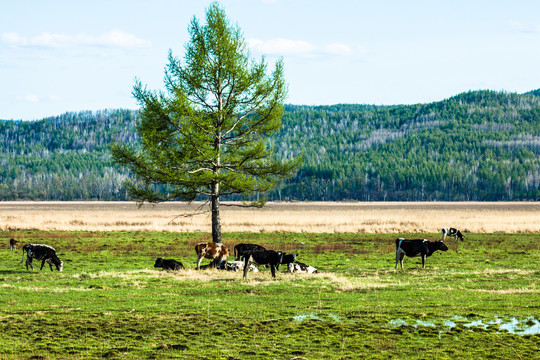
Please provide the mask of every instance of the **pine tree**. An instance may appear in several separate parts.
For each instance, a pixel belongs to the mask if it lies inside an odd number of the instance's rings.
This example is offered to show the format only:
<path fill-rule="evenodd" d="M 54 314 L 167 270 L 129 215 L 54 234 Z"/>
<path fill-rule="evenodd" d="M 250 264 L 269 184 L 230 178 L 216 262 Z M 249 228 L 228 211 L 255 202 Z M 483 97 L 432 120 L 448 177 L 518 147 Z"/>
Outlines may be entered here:
<path fill-rule="evenodd" d="M 278 160 L 264 137 L 280 128 L 286 91 L 282 59 L 277 61 L 273 72 L 268 74 L 265 58 L 258 62 L 250 58 L 246 42 L 239 28 L 231 25 L 224 11 L 217 3 L 212 3 L 206 13 L 206 24 L 202 26 L 195 17 L 189 25 L 190 41 L 186 44 L 184 62 L 169 53 L 169 63 L 165 73 L 165 92 L 150 91 L 137 80 L 133 93 L 140 105 L 140 121 L 136 126 L 141 141 L 134 147 L 116 144 L 111 147 L 114 160 L 127 167 L 138 180 L 134 182 L 126 182 L 125 186 L 131 196 L 139 202 L 161 202 L 171 200 L 192 201 L 206 195 L 210 202 L 212 217 L 212 237 L 214 242 L 221 243 L 220 198 L 227 195 L 265 192 L 275 186 L 278 180 L 292 176 L 299 163 L 299 159 Z M 249 204 L 255 206 L 263 206 L 264 200 Z"/>

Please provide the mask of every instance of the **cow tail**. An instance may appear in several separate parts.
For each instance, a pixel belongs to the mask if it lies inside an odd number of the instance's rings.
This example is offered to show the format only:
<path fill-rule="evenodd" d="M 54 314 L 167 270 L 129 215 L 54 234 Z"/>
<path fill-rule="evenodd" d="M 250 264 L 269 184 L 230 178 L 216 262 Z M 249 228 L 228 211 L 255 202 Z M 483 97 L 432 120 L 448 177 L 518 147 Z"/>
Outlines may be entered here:
<path fill-rule="evenodd" d="M 20 262 L 22 265 L 24 258 L 25 247 L 23 245 L 22 252 L 22 257 Z"/>

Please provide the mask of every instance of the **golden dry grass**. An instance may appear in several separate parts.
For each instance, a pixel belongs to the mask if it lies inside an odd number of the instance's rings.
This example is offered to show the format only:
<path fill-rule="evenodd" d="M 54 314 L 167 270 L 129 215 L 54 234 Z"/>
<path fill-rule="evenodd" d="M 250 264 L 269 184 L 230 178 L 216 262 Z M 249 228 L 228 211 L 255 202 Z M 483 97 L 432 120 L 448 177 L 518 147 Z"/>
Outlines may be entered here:
<path fill-rule="evenodd" d="M 483 233 L 503 233 L 540 232 L 540 202 L 497 202 L 485 203 L 475 202 L 445 203 L 441 202 L 335 203 L 312 202 L 308 203 L 270 203 L 260 209 L 223 206 L 221 211 L 222 231 L 227 232 L 306 232 L 313 233 L 336 232 L 371 233 L 433 233 L 445 226 L 457 227 L 466 232 Z M 133 202 L 0 202 L 0 230 L 21 230 L 25 229 L 54 230 L 116 231 L 120 230 L 190 232 L 210 232 L 210 213 L 184 217 L 198 211 L 201 204 L 169 203 L 139 207 Z"/>

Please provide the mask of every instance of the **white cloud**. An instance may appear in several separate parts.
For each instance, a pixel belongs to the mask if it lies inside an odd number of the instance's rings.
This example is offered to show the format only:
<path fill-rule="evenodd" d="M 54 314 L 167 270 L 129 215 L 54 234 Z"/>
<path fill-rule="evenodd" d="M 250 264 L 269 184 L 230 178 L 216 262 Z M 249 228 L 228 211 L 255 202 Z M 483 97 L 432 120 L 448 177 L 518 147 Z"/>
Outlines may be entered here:
<path fill-rule="evenodd" d="M 13 46 L 28 47 L 63 48 L 70 48 L 80 46 L 110 47 L 125 48 L 132 48 L 151 47 L 151 42 L 147 40 L 138 38 L 134 35 L 117 29 L 114 29 L 97 36 L 82 34 L 73 35 L 59 34 L 53 34 L 44 32 L 37 36 L 31 37 L 26 37 L 14 32 L 2 33 L 2 41 Z"/>
<path fill-rule="evenodd" d="M 249 39 L 248 43 L 250 47 L 254 52 L 266 55 L 270 55 L 285 56 L 289 55 L 296 56 L 312 57 L 324 55 L 349 55 L 353 53 L 353 51 L 347 44 L 334 43 L 318 46 L 302 40 L 295 40 L 278 38 L 265 41 L 258 39 Z"/>
<path fill-rule="evenodd" d="M 526 33 L 540 33 L 540 25 L 538 24 L 535 25 L 531 24 L 527 24 L 517 21 L 513 20 L 509 20 L 508 23 L 511 29 L 521 32 Z"/>
<path fill-rule="evenodd" d="M 18 100 L 24 102 L 30 103 L 49 102 L 53 102 L 60 101 L 61 97 L 53 95 L 44 96 L 40 96 L 32 93 L 29 93 L 22 96 L 17 97 Z"/>

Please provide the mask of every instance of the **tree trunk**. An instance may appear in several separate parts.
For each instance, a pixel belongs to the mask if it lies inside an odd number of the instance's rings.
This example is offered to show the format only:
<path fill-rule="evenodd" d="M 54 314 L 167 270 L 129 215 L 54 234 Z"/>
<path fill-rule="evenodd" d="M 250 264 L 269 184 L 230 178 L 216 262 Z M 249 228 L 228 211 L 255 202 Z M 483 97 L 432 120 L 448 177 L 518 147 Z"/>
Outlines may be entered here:
<path fill-rule="evenodd" d="M 219 187 L 219 182 L 213 182 L 212 185 L 211 206 L 212 220 L 212 239 L 214 243 L 221 243 L 221 233 L 220 214 L 220 210 Z"/>

